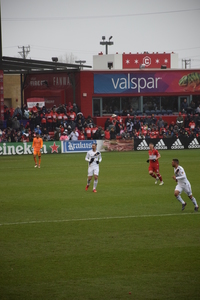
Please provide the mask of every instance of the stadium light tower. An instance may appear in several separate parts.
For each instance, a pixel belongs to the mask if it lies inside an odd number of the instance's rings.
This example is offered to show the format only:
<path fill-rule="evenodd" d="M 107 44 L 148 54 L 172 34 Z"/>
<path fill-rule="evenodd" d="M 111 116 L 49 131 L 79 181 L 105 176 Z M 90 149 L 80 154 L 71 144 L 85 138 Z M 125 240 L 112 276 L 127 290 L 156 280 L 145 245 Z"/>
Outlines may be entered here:
<path fill-rule="evenodd" d="M 114 37 L 112 36 L 110 36 L 108 41 L 105 41 L 106 37 L 104 36 L 102 36 L 102 42 L 101 40 L 100 45 L 105 45 L 106 53 L 107 55 L 108 53 L 108 46 L 110 46 L 114 44 L 115 43 L 110 40 Z"/>

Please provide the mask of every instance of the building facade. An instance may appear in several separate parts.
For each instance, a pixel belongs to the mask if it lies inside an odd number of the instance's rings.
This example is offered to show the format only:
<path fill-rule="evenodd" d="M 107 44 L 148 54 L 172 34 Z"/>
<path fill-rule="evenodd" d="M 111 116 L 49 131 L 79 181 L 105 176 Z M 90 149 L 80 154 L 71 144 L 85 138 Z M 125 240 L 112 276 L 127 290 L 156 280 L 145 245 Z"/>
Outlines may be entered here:
<path fill-rule="evenodd" d="M 97 117 L 102 117 L 113 113 L 117 113 L 121 114 L 125 111 L 131 110 L 138 114 L 150 111 L 157 112 L 170 110 L 172 114 L 181 111 L 181 104 L 186 97 L 189 106 L 192 100 L 197 107 L 200 103 L 200 70 L 174 70 L 166 69 L 142 70 L 109 70 L 99 71 L 95 70 L 87 71 L 82 70 L 73 75 L 73 81 L 67 73 L 45 74 L 40 74 L 28 75 L 25 82 L 24 95 L 25 102 L 30 98 L 44 98 L 46 107 L 52 107 L 53 105 L 66 104 L 75 102 L 85 116 L 89 115 Z"/>

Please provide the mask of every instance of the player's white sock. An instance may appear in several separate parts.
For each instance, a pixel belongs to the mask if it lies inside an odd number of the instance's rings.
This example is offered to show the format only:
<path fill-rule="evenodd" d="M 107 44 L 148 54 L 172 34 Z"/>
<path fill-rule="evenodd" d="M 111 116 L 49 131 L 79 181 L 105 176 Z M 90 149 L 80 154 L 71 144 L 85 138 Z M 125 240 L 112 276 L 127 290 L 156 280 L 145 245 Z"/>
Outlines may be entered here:
<path fill-rule="evenodd" d="M 89 186 L 91 181 L 92 180 L 87 179 L 87 185 Z"/>
<path fill-rule="evenodd" d="M 197 206 L 197 202 L 195 198 L 193 197 L 192 196 L 191 200 L 195 206 L 196 208 Z"/>
<path fill-rule="evenodd" d="M 96 189 L 98 181 L 99 180 L 94 180 L 93 187 L 93 189 Z"/>
<path fill-rule="evenodd" d="M 177 200 L 181 202 L 182 204 L 186 204 L 185 203 L 179 194 L 177 197 L 176 195 Z"/>

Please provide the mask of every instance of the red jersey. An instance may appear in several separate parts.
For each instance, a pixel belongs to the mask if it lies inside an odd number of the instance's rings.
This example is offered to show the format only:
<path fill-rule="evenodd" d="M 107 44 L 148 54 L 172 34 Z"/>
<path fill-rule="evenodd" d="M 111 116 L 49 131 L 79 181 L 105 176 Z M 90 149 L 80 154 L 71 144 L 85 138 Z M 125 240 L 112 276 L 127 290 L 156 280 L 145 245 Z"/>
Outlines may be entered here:
<path fill-rule="evenodd" d="M 70 112 L 69 114 L 68 112 L 68 117 L 72 120 L 74 121 L 76 117 L 76 113 L 74 112 Z"/>
<path fill-rule="evenodd" d="M 154 160 L 159 156 L 159 152 L 155 149 L 151 150 L 148 151 L 149 155 L 149 160 L 151 165 L 152 164 L 156 163 L 157 165 L 158 161 L 157 159 L 154 163 L 153 160 Z"/>
<path fill-rule="evenodd" d="M 63 120 L 64 122 L 68 120 L 68 116 L 65 114 L 63 114 Z"/>
<path fill-rule="evenodd" d="M 52 123 L 52 112 L 51 112 L 47 114 L 46 115 L 47 121 L 48 123 Z"/>
<path fill-rule="evenodd" d="M 78 140 L 85 140 L 85 136 L 84 133 L 81 132 L 79 135 Z"/>
<path fill-rule="evenodd" d="M 55 124 L 57 121 L 58 114 L 55 112 L 53 112 L 52 115 L 52 119 Z"/>
<path fill-rule="evenodd" d="M 97 126 L 92 128 L 91 127 L 92 135 L 93 136 L 94 135 L 98 128 Z"/>
<path fill-rule="evenodd" d="M 104 132 L 105 134 L 105 138 L 106 140 L 110 140 L 110 134 L 109 130 L 105 130 Z"/>
<path fill-rule="evenodd" d="M 46 124 L 46 118 L 45 114 L 42 114 L 41 117 L 41 122 L 42 124 Z"/>
<path fill-rule="evenodd" d="M 92 132 L 90 127 L 86 127 L 85 130 L 87 138 L 91 138 L 91 134 Z"/>
<path fill-rule="evenodd" d="M 58 122 L 61 123 L 63 118 L 64 113 L 63 115 L 63 113 L 59 113 L 57 116 Z"/>

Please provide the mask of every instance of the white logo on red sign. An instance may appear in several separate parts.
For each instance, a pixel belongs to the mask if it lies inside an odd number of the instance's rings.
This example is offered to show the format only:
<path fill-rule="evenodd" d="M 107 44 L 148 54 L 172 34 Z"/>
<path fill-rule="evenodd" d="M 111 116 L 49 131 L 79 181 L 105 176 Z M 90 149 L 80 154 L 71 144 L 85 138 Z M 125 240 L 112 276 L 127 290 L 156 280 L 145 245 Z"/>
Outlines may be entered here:
<path fill-rule="evenodd" d="M 151 58 L 149 56 L 145 56 L 143 59 L 143 64 L 145 64 L 145 66 L 150 66 L 151 64 Z"/>

